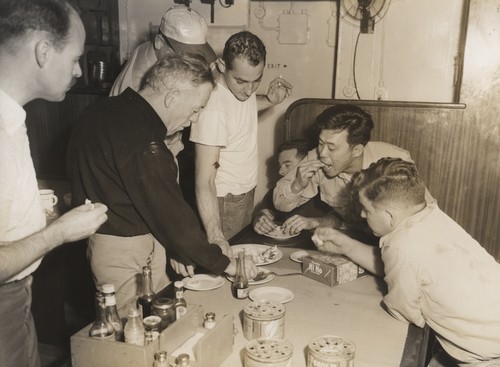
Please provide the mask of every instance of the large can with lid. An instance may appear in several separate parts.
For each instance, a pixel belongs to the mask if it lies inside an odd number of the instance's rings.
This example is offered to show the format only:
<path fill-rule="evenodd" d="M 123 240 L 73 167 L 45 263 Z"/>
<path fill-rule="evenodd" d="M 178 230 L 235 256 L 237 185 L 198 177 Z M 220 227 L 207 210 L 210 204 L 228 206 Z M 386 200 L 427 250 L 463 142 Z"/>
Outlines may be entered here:
<path fill-rule="evenodd" d="M 174 303 L 173 299 L 160 297 L 161 298 L 157 298 L 153 301 L 152 308 L 152 315 L 158 316 L 162 318 L 161 324 L 160 331 L 166 329 L 169 325 L 175 321 L 175 314 Z"/>
<path fill-rule="evenodd" d="M 308 344 L 307 361 L 307 367 L 353 367 L 354 365 L 355 346 L 353 342 L 347 339 L 338 336 L 328 335 L 314 337 Z"/>
<path fill-rule="evenodd" d="M 252 339 L 246 344 L 245 351 L 244 367 L 291 367 L 292 363 L 293 347 L 291 343 L 282 339 L 264 338 Z"/>
<path fill-rule="evenodd" d="M 244 336 L 249 340 L 257 338 L 284 338 L 284 326 L 285 306 L 278 301 L 270 300 L 262 300 L 260 301 L 255 301 L 248 304 L 244 307 L 244 313 L 243 328 Z"/>

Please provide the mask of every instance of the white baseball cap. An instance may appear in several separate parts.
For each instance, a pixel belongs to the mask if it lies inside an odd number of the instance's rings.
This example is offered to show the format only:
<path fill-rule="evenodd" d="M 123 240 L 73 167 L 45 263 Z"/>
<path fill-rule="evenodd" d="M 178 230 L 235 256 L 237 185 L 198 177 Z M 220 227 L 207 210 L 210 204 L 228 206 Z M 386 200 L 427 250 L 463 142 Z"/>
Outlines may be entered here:
<path fill-rule="evenodd" d="M 207 35 L 207 26 L 204 19 L 194 10 L 182 5 L 180 6 L 174 6 L 165 13 L 162 18 L 159 30 L 166 38 L 171 46 L 177 52 L 193 53 L 203 55 L 208 63 L 216 61 L 217 57 L 213 49 L 206 41 Z"/>

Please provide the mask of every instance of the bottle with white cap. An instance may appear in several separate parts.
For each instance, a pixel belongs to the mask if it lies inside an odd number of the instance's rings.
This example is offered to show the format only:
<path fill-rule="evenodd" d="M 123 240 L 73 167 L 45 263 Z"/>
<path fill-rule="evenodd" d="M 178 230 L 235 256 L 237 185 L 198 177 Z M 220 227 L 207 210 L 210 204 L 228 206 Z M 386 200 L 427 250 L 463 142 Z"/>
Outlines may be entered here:
<path fill-rule="evenodd" d="M 187 304 L 183 294 L 184 292 L 184 285 L 182 281 L 175 281 L 174 283 L 175 291 L 174 308 L 175 310 L 176 320 L 178 320 L 187 313 Z"/>
<path fill-rule="evenodd" d="M 139 310 L 133 307 L 128 310 L 128 320 L 124 328 L 125 342 L 131 344 L 143 346 L 144 345 L 145 333 L 144 327 L 141 319 Z"/>
<path fill-rule="evenodd" d="M 105 304 L 105 310 L 106 320 L 113 325 L 115 332 L 115 337 L 117 341 L 123 341 L 123 324 L 118 314 L 116 303 L 115 293 L 115 289 L 114 284 L 105 284 L 101 286 L 101 290 L 104 296 Z"/>

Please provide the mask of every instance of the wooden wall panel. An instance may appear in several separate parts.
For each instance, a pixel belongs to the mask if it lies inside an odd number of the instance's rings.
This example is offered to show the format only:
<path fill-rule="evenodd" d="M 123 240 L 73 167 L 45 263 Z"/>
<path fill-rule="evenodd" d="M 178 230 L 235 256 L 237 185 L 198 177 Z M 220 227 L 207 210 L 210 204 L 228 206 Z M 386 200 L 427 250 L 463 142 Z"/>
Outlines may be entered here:
<path fill-rule="evenodd" d="M 498 210 L 500 199 L 498 192 L 498 184 L 500 177 L 497 171 L 491 169 L 490 164 L 484 157 L 490 155 L 488 142 L 478 129 L 465 118 L 467 110 L 465 104 L 450 104 L 368 101 L 352 101 L 321 99 L 305 99 L 297 101 L 289 107 L 285 115 L 285 139 L 304 137 L 311 139 L 315 134 L 311 127 L 315 117 L 328 106 L 340 103 L 354 104 L 363 108 L 372 115 L 375 125 L 371 140 L 385 141 L 409 150 L 427 186 L 441 208 L 464 228 L 499 260 L 500 252 L 496 246 L 499 237 Z"/>
<path fill-rule="evenodd" d="M 57 178 L 66 179 L 65 161 L 67 145 L 70 134 L 80 115 L 87 106 L 97 100 L 106 97 L 105 93 L 95 94 L 86 94 L 68 93 L 64 101 L 55 103 L 38 99 L 29 103 L 24 107 L 27 113 L 26 122 L 30 144 L 31 153 L 38 179 Z"/>

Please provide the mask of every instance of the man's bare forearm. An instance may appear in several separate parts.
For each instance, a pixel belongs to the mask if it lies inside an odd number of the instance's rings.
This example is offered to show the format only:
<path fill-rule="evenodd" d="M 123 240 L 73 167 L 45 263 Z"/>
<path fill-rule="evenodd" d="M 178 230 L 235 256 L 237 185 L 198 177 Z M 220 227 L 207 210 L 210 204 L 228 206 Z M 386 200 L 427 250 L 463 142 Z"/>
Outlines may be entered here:
<path fill-rule="evenodd" d="M 198 210 L 207 235 L 207 238 L 210 243 L 217 243 L 220 241 L 225 241 L 221 226 L 218 203 L 216 194 L 215 185 L 208 185 L 204 187 L 196 187 L 196 194 Z"/>
<path fill-rule="evenodd" d="M 0 283 L 3 283 L 17 274 L 45 255 L 53 249 L 63 243 L 63 236 L 57 225 L 53 224 L 32 235 L 17 241 L 0 245 Z"/>

